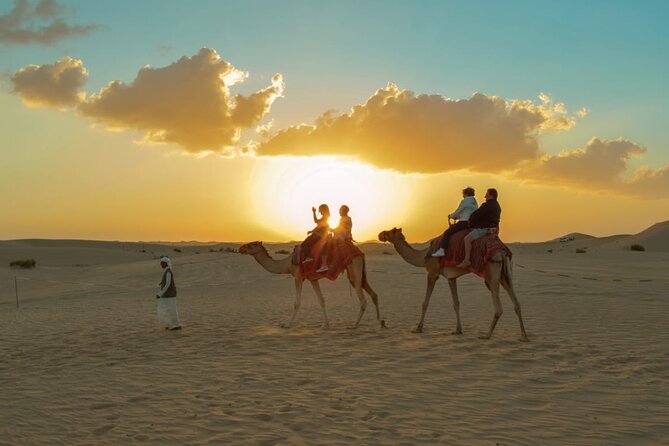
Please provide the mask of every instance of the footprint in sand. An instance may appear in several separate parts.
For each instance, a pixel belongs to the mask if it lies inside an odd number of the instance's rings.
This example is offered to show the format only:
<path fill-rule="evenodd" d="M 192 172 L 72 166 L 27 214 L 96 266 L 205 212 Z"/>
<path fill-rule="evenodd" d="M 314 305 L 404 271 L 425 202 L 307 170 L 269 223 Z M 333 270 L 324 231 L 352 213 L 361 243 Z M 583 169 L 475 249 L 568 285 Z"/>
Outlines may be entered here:
<path fill-rule="evenodd" d="M 273 416 L 269 414 L 266 414 L 263 413 L 255 415 L 255 418 L 261 421 L 265 421 L 265 422 L 273 420 Z"/>
<path fill-rule="evenodd" d="M 95 410 L 100 410 L 114 407 L 117 405 L 114 403 L 100 403 L 98 404 L 94 404 L 90 406 L 90 409 Z"/>
<path fill-rule="evenodd" d="M 106 426 L 102 426 L 93 430 L 93 433 L 97 436 L 103 435 L 115 427 L 115 425 L 104 425 Z"/>

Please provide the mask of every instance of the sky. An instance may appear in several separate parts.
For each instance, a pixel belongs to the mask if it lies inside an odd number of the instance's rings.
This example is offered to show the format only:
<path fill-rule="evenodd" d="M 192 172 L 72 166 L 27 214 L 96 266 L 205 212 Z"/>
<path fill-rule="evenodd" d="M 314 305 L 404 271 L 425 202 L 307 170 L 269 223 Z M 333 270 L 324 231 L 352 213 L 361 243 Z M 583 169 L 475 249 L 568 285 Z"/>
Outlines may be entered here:
<path fill-rule="evenodd" d="M 410 241 L 425 241 L 442 233 L 466 186 L 474 187 L 480 204 L 488 187 L 497 188 L 502 212 L 500 235 L 504 241 L 543 241 L 576 231 L 597 236 L 638 232 L 669 217 L 669 129 L 665 104 L 669 103 L 669 3 L 662 1 L 335 1 L 130 1 L 0 0 L 0 204 L 0 239 L 39 238 L 165 241 L 282 241 L 302 239 L 313 225 L 310 207 L 328 203 L 336 220 L 338 206 L 348 204 L 356 241 L 375 239 L 379 231 L 399 226 Z"/>

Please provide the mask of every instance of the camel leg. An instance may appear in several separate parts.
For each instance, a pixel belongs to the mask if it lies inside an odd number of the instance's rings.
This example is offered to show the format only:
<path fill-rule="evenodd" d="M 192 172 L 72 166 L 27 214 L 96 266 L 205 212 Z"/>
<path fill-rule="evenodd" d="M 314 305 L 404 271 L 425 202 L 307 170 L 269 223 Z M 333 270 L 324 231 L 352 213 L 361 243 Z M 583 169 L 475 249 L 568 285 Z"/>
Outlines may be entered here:
<path fill-rule="evenodd" d="M 380 318 L 380 311 L 378 301 L 378 297 L 377 293 L 373 290 L 366 279 L 362 285 L 363 289 L 368 293 L 374 305 L 375 305 L 377 320 L 382 328 L 387 328 L 385 320 Z"/>
<path fill-rule="evenodd" d="M 457 283 L 456 279 L 449 278 L 448 281 L 449 286 L 453 303 L 453 307 L 456 315 L 456 330 L 451 334 L 462 334 L 462 331 L 460 315 L 460 305 L 458 293 L 457 288 Z"/>
<path fill-rule="evenodd" d="M 431 296 L 435 286 L 436 282 L 439 277 L 438 274 L 434 275 L 428 273 L 426 293 L 424 301 L 422 305 L 422 311 L 421 318 L 417 326 L 412 331 L 412 333 L 422 333 L 425 316 L 428 308 Z"/>
<path fill-rule="evenodd" d="M 486 267 L 486 273 L 485 278 L 486 284 L 491 293 L 494 307 L 494 315 L 488 332 L 486 335 L 480 336 L 480 339 L 490 339 L 497 323 L 503 313 L 501 302 L 499 296 L 499 289 L 502 263 L 500 262 L 490 261 Z"/>
<path fill-rule="evenodd" d="M 292 316 L 290 320 L 287 324 L 282 324 L 281 327 L 286 328 L 290 328 L 292 325 L 299 309 L 301 304 L 301 298 L 303 282 L 303 278 L 294 277 L 296 294 L 296 299 L 294 305 L 294 310 Z"/>
<path fill-rule="evenodd" d="M 514 306 L 514 309 L 519 321 L 521 333 L 521 336 L 520 340 L 528 343 L 529 339 L 526 333 L 522 317 L 521 310 L 521 306 L 518 300 L 514 290 L 512 284 L 505 279 L 501 279 L 501 284 L 508 294 Z"/>
<path fill-rule="evenodd" d="M 324 317 L 324 328 L 329 328 L 329 322 L 328 317 L 324 299 L 318 280 L 310 280 L 311 284 L 317 296 L 318 301 L 322 309 Z"/>
<path fill-rule="evenodd" d="M 347 274 L 350 281 L 353 285 L 359 300 L 360 304 L 360 308 L 358 316 L 356 321 L 354 325 L 350 328 L 354 329 L 357 328 L 364 313 L 367 305 L 365 297 L 362 290 L 362 271 L 357 271 L 353 268 L 349 266 L 347 269 Z"/>

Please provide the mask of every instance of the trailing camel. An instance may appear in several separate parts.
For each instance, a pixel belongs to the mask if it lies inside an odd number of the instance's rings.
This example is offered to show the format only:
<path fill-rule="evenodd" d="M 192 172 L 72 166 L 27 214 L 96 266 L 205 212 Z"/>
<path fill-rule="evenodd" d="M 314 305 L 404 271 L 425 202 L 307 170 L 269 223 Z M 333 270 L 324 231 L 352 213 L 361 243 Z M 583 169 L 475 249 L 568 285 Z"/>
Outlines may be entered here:
<path fill-rule="evenodd" d="M 422 250 L 417 250 L 410 246 L 402 232 L 401 227 L 380 232 L 378 236 L 380 241 L 392 243 L 399 254 L 406 262 L 417 267 L 424 267 L 427 272 L 427 287 L 420 320 L 413 333 L 422 333 L 426 313 L 435 284 L 441 274 L 448 279 L 448 281 L 456 317 L 456 328 L 453 334 L 462 334 L 462 328 L 459 307 L 460 307 L 456 281 L 458 277 L 468 274 L 471 270 L 448 266 L 442 267 L 439 258 L 428 256 L 429 247 Z M 487 334 L 480 337 L 488 340 L 492 335 L 494 329 L 503 312 L 499 296 L 499 289 L 500 283 L 507 292 L 514 306 L 514 310 L 519 320 L 521 335 L 520 341 L 528 341 L 521 313 L 521 307 L 513 289 L 510 257 L 502 250 L 497 250 L 485 265 L 484 274 L 484 281 L 491 293 L 494 307 L 494 315 Z"/>

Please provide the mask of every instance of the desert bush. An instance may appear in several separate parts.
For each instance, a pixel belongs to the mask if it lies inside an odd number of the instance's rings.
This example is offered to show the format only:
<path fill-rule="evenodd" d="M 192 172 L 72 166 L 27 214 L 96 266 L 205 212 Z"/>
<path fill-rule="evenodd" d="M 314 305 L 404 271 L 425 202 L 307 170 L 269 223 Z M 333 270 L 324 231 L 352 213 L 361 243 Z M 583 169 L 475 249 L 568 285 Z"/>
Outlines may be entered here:
<path fill-rule="evenodd" d="M 238 252 L 237 249 L 229 247 L 227 247 L 223 250 L 226 252 L 232 253 L 236 253 Z"/>
<path fill-rule="evenodd" d="M 290 252 L 288 250 L 282 249 L 275 252 L 277 254 L 290 254 Z"/>
<path fill-rule="evenodd" d="M 645 251 L 645 247 L 643 245 L 637 244 L 633 244 L 630 246 L 630 250 L 635 251 Z"/>
<path fill-rule="evenodd" d="M 16 267 L 28 269 L 30 268 L 34 268 L 36 265 L 36 261 L 33 259 L 26 259 L 24 260 L 15 260 L 10 262 L 10 267 Z"/>
<path fill-rule="evenodd" d="M 585 253 L 588 251 L 584 248 L 579 248 L 578 250 L 577 248 L 575 252 L 578 253 Z"/>
<path fill-rule="evenodd" d="M 182 251 L 182 250 L 178 248 L 174 248 L 174 250 L 173 248 L 174 252 L 181 253 Z"/>

